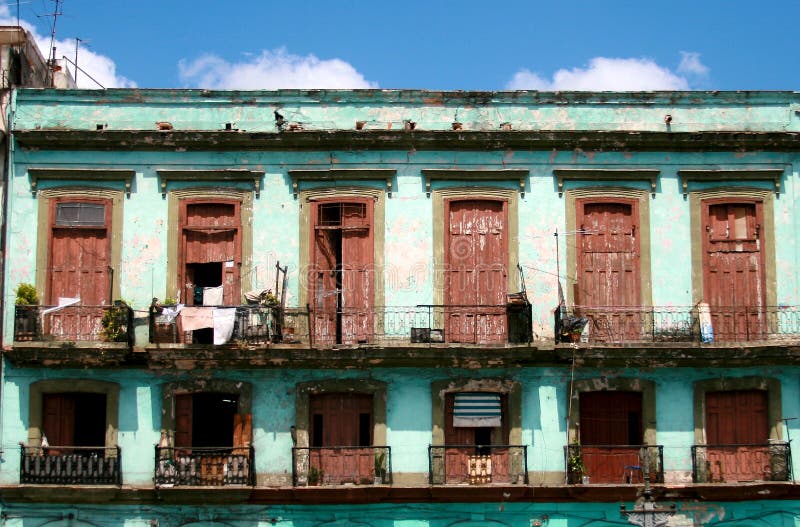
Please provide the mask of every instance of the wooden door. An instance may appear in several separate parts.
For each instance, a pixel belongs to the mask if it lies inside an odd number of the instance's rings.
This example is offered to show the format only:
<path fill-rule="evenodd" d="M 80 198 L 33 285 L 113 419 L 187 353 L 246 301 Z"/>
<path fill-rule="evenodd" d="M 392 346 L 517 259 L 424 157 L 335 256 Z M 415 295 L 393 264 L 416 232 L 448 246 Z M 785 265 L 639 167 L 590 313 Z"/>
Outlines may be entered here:
<path fill-rule="evenodd" d="M 174 439 L 176 447 L 192 447 L 193 417 L 193 398 L 192 394 L 177 394 L 175 397 L 175 435 Z"/>
<path fill-rule="evenodd" d="M 580 429 L 581 453 L 586 470 L 593 483 L 623 483 L 631 471 L 628 467 L 642 467 L 639 452 L 643 441 L 642 406 L 641 392 L 613 391 L 601 392 L 584 392 L 580 394 Z"/>
<path fill-rule="evenodd" d="M 737 390 L 733 391 L 709 392 L 706 395 L 706 434 L 707 452 L 706 467 L 710 481 L 761 481 L 770 479 L 769 432 L 767 392 L 763 390 Z"/>
<path fill-rule="evenodd" d="M 724 341 L 761 339 L 766 337 L 765 310 L 766 304 L 762 224 L 763 220 L 763 207 L 760 201 L 736 201 L 708 200 L 703 202 L 703 222 L 705 229 L 703 240 L 703 267 L 704 301 L 710 305 L 714 339 Z"/>
<path fill-rule="evenodd" d="M 370 342 L 373 337 L 374 273 L 373 200 L 363 199 L 353 199 L 346 202 L 334 200 L 322 200 L 312 203 L 312 263 L 309 275 L 309 297 L 312 308 L 314 344 L 348 344 Z"/>
<path fill-rule="evenodd" d="M 445 200 L 445 270 L 444 297 L 446 322 L 445 337 L 450 342 L 479 343 L 501 343 L 506 341 L 506 313 L 505 308 L 507 288 L 508 247 L 507 230 L 507 202 L 499 200 Z"/>
<path fill-rule="evenodd" d="M 369 394 L 352 394 L 331 393 L 314 395 L 310 400 L 311 425 L 309 432 L 312 448 L 309 466 L 321 471 L 325 482 L 340 483 L 363 483 L 365 479 L 372 482 L 374 465 L 374 453 L 372 448 L 373 408 L 373 396 Z"/>
<path fill-rule="evenodd" d="M 45 332 L 56 337 L 85 340 L 87 335 L 99 335 L 103 310 L 98 307 L 110 305 L 112 272 L 110 267 L 111 257 L 111 200 L 79 200 L 63 198 L 51 200 L 50 217 L 49 263 L 46 302 L 50 306 L 58 306 L 60 298 L 80 298 L 78 305 L 53 312 L 45 317 Z"/>
<path fill-rule="evenodd" d="M 43 407 L 42 432 L 51 446 L 59 447 L 73 446 L 73 442 L 75 433 L 75 400 L 67 394 L 43 394 Z M 62 452 L 51 448 L 48 453 L 52 455 L 57 455 Z"/>
<path fill-rule="evenodd" d="M 642 331 L 640 288 L 638 204 L 636 200 L 615 199 L 577 199 L 577 221 L 580 231 L 577 237 L 578 257 L 578 282 L 575 289 L 575 304 L 582 306 L 580 312 L 591 320 L 592 339 L 600 341 L 619 341 L 635 339 L 641 335 Z"/>
<path fill-rule="evenodd" d="M 179 254 L 178 290 L 181 291 L 181 301 L 188 305 L 195 305 L 193 288 L 187 288 L 187 284 L 194 284 L 196 280 L 195 274 L 201 264 L 214 264 L 218 267 L 217 278 L 212 279 L 213 283 L 207 282 L 202 285 L 209 287 L 223 286 L 223 305 L 230 306 L 239 305 L 241 301 L 240 273 L 241 265 L 241 231 L 240 202 L 232 200 L 182 200 L 180 206 L 181 244 Z"/>

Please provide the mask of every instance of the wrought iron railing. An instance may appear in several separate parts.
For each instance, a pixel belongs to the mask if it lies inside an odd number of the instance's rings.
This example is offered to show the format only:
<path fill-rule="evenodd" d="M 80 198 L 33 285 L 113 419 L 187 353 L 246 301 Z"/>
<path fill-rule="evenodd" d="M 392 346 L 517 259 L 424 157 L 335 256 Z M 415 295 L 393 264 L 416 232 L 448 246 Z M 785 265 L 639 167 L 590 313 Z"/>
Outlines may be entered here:
<path fill-rule="evenodd" d="M 121 449 L 117 447 L 83 447 L 65 446 L 37 447 L 21 445 L 20 484 L 86 485 L 121 485 Z"/>
<path fill-rule="evenodd" d="M 53 306 L 15 305 L 14 340 L 18 342 L 31 341 L 93 341 L 122 342 L 132 345 L 133 333 L 133 310 L 124 303 L 110 306 L 84 306 L 74 305 L 62 307 Z"/>
<path fill-rule="evenodd" d="M 155 446 L 156 465 L 154 483 L 159 487 L 186 486 L 229 486 L 233 485 L 250 486 L 255 485 L 254 462 L 254 447 L 221 447 L 217 448 L 181 447 L 163 447 Z"/>
<path fill-rule="evenodd" d="M 225 331 L 226 339 L 224 343 L 255 345 L 266 344 L 278 339 L 276 330 L 277 314 L 281 308 L 268 306 L 252 305 L 243 305 L 239 306 L 221 306 L 217 307 L 205 306 L 191 307 L 193 314 L 198 310 L 207 311 L 207 328 L 212 332 L 218 329 Z M 151 306 L 149 317 L 150 343 L 193 343 L 193 330 L 188 330 L 180 310 L 176 310 L 175 306 Z M 219 309 L 235 309 L 235 315 L 229 333 L 221 324 L 214 322 L 214 310 Z"/>
<path fill-rule="evenodd" d="M 748 307 L 709 307 L 707 320 L 701 324 L 701 310 L 696 306 L 594 306 L 576 305 L 569 307 L 563 307 L 557 311 L 555 333 L 557 342 L 577 342 L 618 344 L 648 342 L 660 343 L 677 342 L 723 342 L 789 340 L 800 340 L 800 306 Z"/>
<path fill-rule="evenodd" d="M 429 481 L 431 485 L 462 484 L 528 484 L 527 459 L 527 447 L 523 445 L 430 445 L 429 450 Z"/>
<path fill-rule="evenodd" d="M 574 444 L 565 446 L 567 482 L 571 484 L 583 483 L 624 484 L 634 484 L 643 483 L 646 474 L 652 483 L 664 483 L 663 460 L 663 445 L 578 445 Z"/>
<path fill-rule="evenodd" d="M 294 486 L 340 485 L 344 484 L 371 485 L 392 484 L 391 446 L 370 446 L 364 447 L 334 446 L 332 447 L 293 447 L 293 482 Z"/>
<path fill-rule="evenodd" d="M 764 444 L 692 445 L 693 480 L 697 483 L 739 482 L 750 481 L 792 481 L 791 454 L 789 442 L 771 442 Z"/>

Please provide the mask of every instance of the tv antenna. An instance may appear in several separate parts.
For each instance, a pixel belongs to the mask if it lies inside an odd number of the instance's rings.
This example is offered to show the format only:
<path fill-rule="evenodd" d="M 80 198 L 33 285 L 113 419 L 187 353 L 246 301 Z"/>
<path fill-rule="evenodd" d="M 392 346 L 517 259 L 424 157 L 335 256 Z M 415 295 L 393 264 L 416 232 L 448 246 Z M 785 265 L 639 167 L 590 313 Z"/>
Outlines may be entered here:
<path fill-rule="evenodd" d="M 54 9 L 52 14 L 42 15 L 40 16 L 45 16 L 52 17 L 51 28 L 51 34 L 50 47 L 48 59 L 50 66 L 50 77 L 51 85 L 53 84 L 53 80 L 56 63 L 56 50 L 55 45 L 56 29 L 58 16 L 62 15 L 61 8 L 64 0 L 50 0 L 54 2 Z"/>

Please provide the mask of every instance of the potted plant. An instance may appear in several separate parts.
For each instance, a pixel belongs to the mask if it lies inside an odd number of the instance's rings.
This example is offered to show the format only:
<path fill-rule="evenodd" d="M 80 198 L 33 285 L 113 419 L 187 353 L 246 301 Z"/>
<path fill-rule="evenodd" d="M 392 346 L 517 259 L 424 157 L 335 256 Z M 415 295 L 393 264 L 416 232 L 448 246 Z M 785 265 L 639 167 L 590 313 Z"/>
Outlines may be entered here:
<path fill-rule="evenodd" d="M 310 486 L 316 486 L 320 484 L 324 476 L 324 472 L 320 469 L 313 466 L 309 468 L 307 479 L 307 484 Z"/>
<path fill-rule="evenodd" d="M 374 462 L 374 484 L 377 485 L 385 483 L 386 469 L 385 464 L 386 456 L 386 452 L 376 452 Z"/>
<path fill-rule="evenodd" d="M 568 456 L 567 463 L 567 467 L 568 483 L 573 484 L 581 483 L 588 484 L 588 475 L 586 475 L 586 469 L 579 446 L 573 445 Z"/>
<path fill-rule="evenodd" d="M 113 305 L 105 310 L 101 322 L 102 328 L 100 334 L 103 339 L 108 342 L 125 342 L 128 338 L 128 322 L 130 309 L 127 302 L 123 300 L 116 300 Z"/>
<path fill-rule="evenodd" d="M 33 340 L 36 334 L 37 322 L 37 314 L 38 310 L 34 307 L 27 306 L 37 306 L 39 302 L 38 294 L 35 287 L 31 284 L 27 283 L 19 283 L 15 291 L 16 293 L 15 306 L 23 306 L 15 308 L 15 317 L 14 336 L 15 340 Z"/>

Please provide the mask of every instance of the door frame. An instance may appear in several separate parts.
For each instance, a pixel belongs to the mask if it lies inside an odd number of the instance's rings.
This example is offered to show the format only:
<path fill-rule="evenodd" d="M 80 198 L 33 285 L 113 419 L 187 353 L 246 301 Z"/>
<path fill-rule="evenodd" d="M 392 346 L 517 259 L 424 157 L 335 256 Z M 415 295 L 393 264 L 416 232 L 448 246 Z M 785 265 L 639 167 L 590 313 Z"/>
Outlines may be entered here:
<path fill-rule="evenodd" d="M 651 255 L 650 190 L 620 187 L 587 187 L 566 190 L 564 194 L 565 206 L 565 219 L 566 233 L 574 233 L 577 229 L 577 200 L 600 200 L 607 199 L 612 202 L 623 200 L 637 201 L 639 235 L 637 240 L 639 245 L 639 302 L 641 306 L 652 306 Z M 567 278 L 564 285 L 567 304 L 571 305 L 575 304 L 573 290 L 578 274 L 578 250 L 573 235 L 567 234 L 558 241 L 560 245 L 559 250 L 566 255 L 566 272 L 562 269 L 562 274 L 572 278 Z"/>
<path fill-rule="evenodd" d="M 38 206 L 37 212 L 36 271 L 35 279 L 38 297 L 44 302 L 47 298 L 49 283 L 48 270 L 50 253 L 50 235 L 52 231 L 51 208 L 51 201 L 60 199 L 68 201 L 73 199 L 77 201 L 109 200 L 111 205 L 109 230 L 110 244 L 109 265 L 114 271 L 114 275 L 119 275 L 121 270 L 121 253 L 124 195 L 123 191 L 103 188 L 75 187 L 58 187 L 39 190 L 37 194 Z M 117 276 L 112 282 L 112 296 L 111 301 L 120 297 L 120 281 Z"/>
<path fill-rule="evenodd" d="M 762 212 L 763 254 L 765 302 L 765 306 L 777 306 L 777 295 L 774 209 L 774 191 L 745 187 L 725 187 L 689 192 L 691 241 L 692 281 L 692 305 L 702 301 L 705 289 L 703 277 L 704 245 L 702 237 L 707 236 L 703 223 L 703 201 L 719 199 L 731 202 L 753 200 L 762 202 Z"/>

